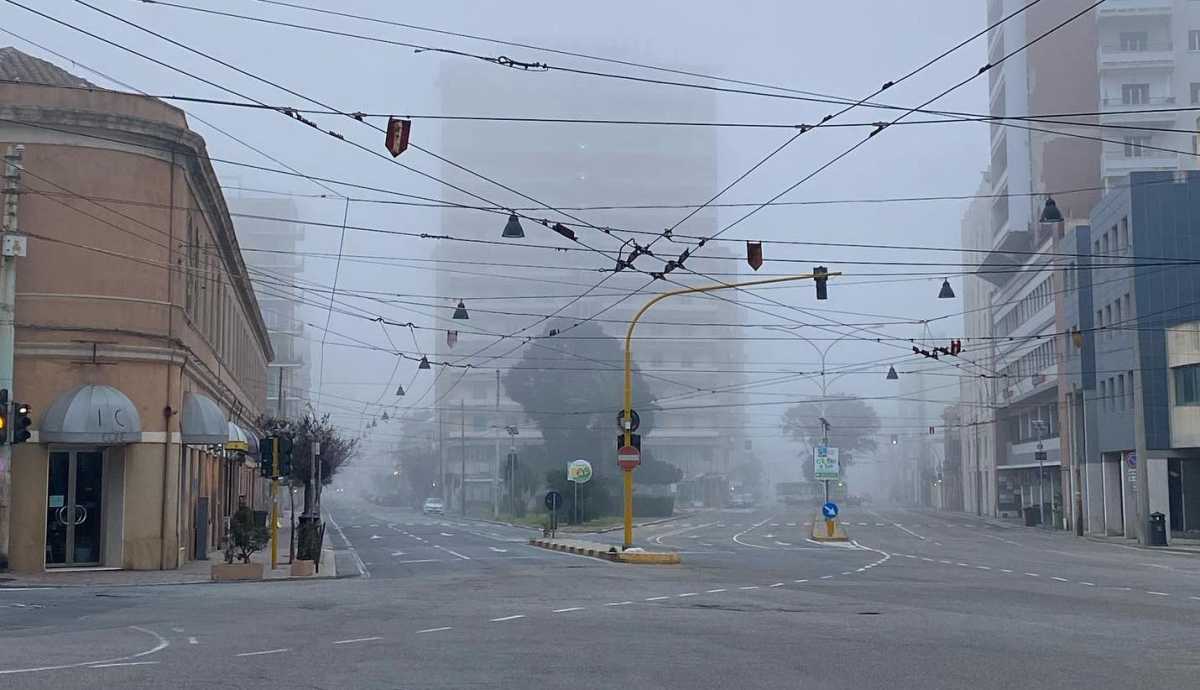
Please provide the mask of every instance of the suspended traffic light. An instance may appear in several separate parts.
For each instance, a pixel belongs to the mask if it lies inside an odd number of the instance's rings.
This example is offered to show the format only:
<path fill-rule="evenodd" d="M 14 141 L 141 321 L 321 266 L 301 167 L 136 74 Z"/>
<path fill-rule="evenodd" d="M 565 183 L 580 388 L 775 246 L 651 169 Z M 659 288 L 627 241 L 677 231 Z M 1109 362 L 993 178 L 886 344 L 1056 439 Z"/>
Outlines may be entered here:
<path fill-rule="evenodd" d="M 816 266 L 812 271 L 815 283 L 817 300 L 827 300 L 827 279 L 828 269 L 824 266 Z"/>
<path fill-rule="evenodd" d="M 418 369 L 422 370 L 426 370 L 431 369 L 431 365 L 426 356 L 422 355 L 418 367 Z"/>
<path fill-rule="evenodd" d="M 505 226 L 502 233 L 502 238 L 509 239 L 525 238 L 525 234 L 521 225 L 519 218 L 515 213 L 511 213 Z"/>
<path fill-rule="evenodd" d="M 464 302 L 460 299 L 455 309 L 452 318 L 458 320 L 465 320 L 470 319 L 466 308 Z"/>
<path fill-rule="evenodd" d="M 405 394 L 405 392 L 402 386 L 403 385 L 398 385 L 398 387 L 395 394 L 397 396 L 403 397 Z"/>
<path fill-rule="evenodd" d="M 1064 217 L 1057 207 L 1056 203 L 1052 198 L 1048 197 L 1039 220 L 1043 223 L 1049 224 L 1054 223 L 1059 223 L 1064 221 Z"/>
<path fill-rule="evenodd" d="M 895 366 L 890 366 L 886 376 L 886 380 L 898 380 L 898 375 L 894 367 Z"/>

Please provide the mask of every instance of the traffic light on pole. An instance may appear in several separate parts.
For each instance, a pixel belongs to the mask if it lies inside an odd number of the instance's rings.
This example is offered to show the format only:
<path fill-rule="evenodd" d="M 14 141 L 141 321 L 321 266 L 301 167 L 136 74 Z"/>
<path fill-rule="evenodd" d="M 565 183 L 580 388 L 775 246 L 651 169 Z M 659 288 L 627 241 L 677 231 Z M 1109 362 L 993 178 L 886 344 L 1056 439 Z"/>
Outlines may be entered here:
<path fill-rule="evenodd" d="M 279 437 L 278 441 L 279 445 L 279 455 L 278 453 L 279 464 L 275 476 L 280 477 L 287 477 L 291 475 L 293 456 L 293 443 L 291 439 L 287 437 Z"/>
<path fill-rule="evenodd" d="M 274 448 L 277 438 L 272 436 L 259 439 L 259 466 L 260 476 L 264 478 L 270 478 L 273 470 L 274 454 Z"/>
<path fill-rule="evenodd" d="M 0 443 L 8 443 L 9 435 L 10 410 L 9 403 L 9 394 L 7 389 L 0 389 Z"/>
<path fill-rule="evenodd" d="M 30 429 L 32 422 L 30 417 L 31 407 L 28 403 L 14 403 L 12 407 L 13 411 L 11 422 L 12 426 L 10 435 L 12 444 L 22 443 L 28 441 L 31 437 L 32 433 Z"/>
<path fill-rule="evenodd" d="M 816 300 L 827 300 L 827 279 L 828 269 L 824 266 L 818 266 L 813 268 L 812 274 L 814 278 L 816 290 Z"/>

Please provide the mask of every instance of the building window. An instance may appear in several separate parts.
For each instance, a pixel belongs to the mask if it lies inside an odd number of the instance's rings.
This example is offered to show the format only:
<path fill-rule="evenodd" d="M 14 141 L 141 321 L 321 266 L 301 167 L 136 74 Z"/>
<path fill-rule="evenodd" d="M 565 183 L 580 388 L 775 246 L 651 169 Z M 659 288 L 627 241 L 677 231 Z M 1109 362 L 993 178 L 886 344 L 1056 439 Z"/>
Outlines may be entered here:
<path fill-rule="evenodd" d="M 1122 251 L 1126 251 L 1130 248 L 1130 243 L 1128 223 L 1128 217 L 1126 216 L 1121 218 L 1119 238 Z"/>
<path fill-rule="evenodd" d="M 1175 389 L 1175 405 L 1200 405 L 1200 365 L 1193 364 L 1173 369 Z"/>
<path fill-rule="evenodd" d="M 1106 305 L 1105 310 L 1105 322 L 1109 325 L 1109 330 L 1106 336 L 1111 339 L 1113 335 L 1113 329 L 1114 323 L 1112 315 L 1112 305 Z"/>
<path fill-rule="evenodd" d="M 1108 400 L 1108 392 L 1107 383 L 1104 379 L 1099 382 L 1100 391 L 1101 409 L 1103 410 L 1107 410 Z"/>
<path fill-rule="evenodd" d="M 1131 301 L 1129 293 L 1126 293 L 1123 297 L 1125 318 L 1131 321 L 1135 318 L 1132 310 Z"/>
<path fill-rule="evenodd" d="M 1138 84 L 1126 84 L 1122 85 L 1122 104 L 1127 105 L 1143 105 L 1149 102 L 1149 83 L 1140 83 Z"/>
<path fill-rule="evenodd" d="M 1096 328 L 1102 331 L 1104 328 L 1103 310 L 1096 310 Z"/>
<path fill-rule="evenodd" d="M 1101 249 L 1103 255 L 1108 255 L 1110 250 L 1109 232 L 1105 232 L 1102 236 L 1101 243 Z"/>
<path fill-rule="evenodd" d="M 1189 30 L 1188 37 L 1189 35 L 1189 50 L 1194 51 L 1200 50 L 1200 30 Z"/>
<path fill-rule="evenodd" d="M 1125 374 L 1119 374 L 1117 378 L 1117 400 L 1120 410 L 1124 411 L 1126 409 L 1125 378 Z"/>
<path fill-rule="evenodd" d="M 1200 82 L 1192 82 L 1190 85 L 1190 96 L 1191 104 L 1200 104 Z"/>
<path fill-rule="evenodd" d="M 1122 308 L 1121 301 L 1117 300 L 1114 304 L 1114 320 L 1115 324 L 1119 327 L 1123 324 L 1122 312 Z"/>
<path fill-rule="evenodd" d="M 1128 158 L 1140 158 L 1146 155 L 1146 148 L 1151 145 L 1151 136 L 1147 135 L 1128 135 L 1124 137 L 1124 156 Z"/>
<path fill-rule="evenodd" d="M 1135 32 L 1120 32 L 1119 38 L 1121 51 L 1146 51 L 1148 42 L 1148 36 L 1147 32 L 1141 31 Z"/>
<path fill-rule="evenodd" d="M 487 426 L 487 415 L 474 415 L 472 419 L 472 426 L 474 431 L 479 432 L 486 430 Z"/>
<path fill-rule="evenodd" d="M 1129 409 L 1134 411 L 1135 407 L 1134 380 L 1134 372 L 1130 369 L 1127 373 L 1129 400 Z"/>

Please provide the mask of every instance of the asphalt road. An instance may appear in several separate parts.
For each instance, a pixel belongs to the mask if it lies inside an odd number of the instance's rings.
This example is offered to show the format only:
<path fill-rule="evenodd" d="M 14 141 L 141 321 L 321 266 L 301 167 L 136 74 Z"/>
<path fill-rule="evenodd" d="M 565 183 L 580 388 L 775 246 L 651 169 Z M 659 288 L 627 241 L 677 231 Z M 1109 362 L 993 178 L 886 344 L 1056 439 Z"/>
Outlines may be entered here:
<path fill-rule="evenodd" d="M 639 544 L 684 552 L 682 567 L 631 566 L 536 549 L 524 543 L 531 531 L 343 500 L 333 508 L 339 571 L 363 575 L 324 581 L 64 589 L 0 589 L 0 687 L 7 688 L 615 688 L 1090 688 L 1192 688 L 1200 674 L 1200 558 L 1088 541 L 966 517 L 895 509 L 856 509 L 844 514 L 854 544 L 828 547 L 807 541 L 809 514 L 785 510 L 707 512 L 637 530 Z"/>

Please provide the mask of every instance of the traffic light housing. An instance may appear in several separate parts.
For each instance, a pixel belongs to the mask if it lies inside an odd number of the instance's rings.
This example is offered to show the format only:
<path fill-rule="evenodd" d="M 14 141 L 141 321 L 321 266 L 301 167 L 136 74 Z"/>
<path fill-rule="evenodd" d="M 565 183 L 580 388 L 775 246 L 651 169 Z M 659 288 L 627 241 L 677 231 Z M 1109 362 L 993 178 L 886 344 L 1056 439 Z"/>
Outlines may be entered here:
<path fill-rule="evenodd" d="M 827 300 L 828 295 L 827 293 L 828 269 L 824 266 L 815 266 L 812 271 L 815 283 L 817 300 Z"/>
<path fill-rule="evenodd" d="M 264 478 L 270 478 L 273 472 L 274 452 L 274 446 L 277 438 L 272 436 L 259 438 L 259 466 L 260 476 Z"/>
<path fill-rule="evenodd" d="M 32 422 L 30 415 L 31 411 L 31 406 L 27 403 L 23 403 L 18 402 L 12 404 L 12 411 L 11 420 L 6 420 L 6 422 L 11 422 L 11 430 L 9 434 L 12 444 L 22 443 L 28 441 L 31 437 L 32 433 L 30 429 Z"/>
<path fill-rule="evenodd" d="M 8 443 L 9 437 L 10 415 L 9 394 L 7 389 L 0 389 L 0 443 Z"/>
<path fill-rule="evenodd" d="M 279 463 L 277 476 L 282 477 L 287 477 L 291 475 L 293 455 L 293 443 L 291 439 L 287 437 L 278 437 L 279 451 L 278 455 Z"/>

